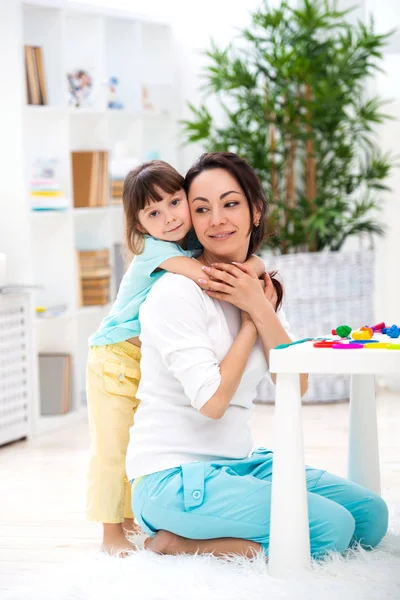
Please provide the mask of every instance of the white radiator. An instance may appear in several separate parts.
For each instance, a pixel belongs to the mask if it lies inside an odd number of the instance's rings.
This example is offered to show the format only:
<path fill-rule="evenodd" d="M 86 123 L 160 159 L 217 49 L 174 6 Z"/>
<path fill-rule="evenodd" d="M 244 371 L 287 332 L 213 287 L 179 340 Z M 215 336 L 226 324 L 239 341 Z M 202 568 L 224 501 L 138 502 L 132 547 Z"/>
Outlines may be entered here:
<path fill-rule="evenodd" d="M 30 307 L 30 299 L 28 294 L 0 294 L 0 445 L 29 436 L 31 429 L 31 416 L 32 396 L 31 392 L 30 353 L 31 334 L 30 327 L 31 322 Z"/>

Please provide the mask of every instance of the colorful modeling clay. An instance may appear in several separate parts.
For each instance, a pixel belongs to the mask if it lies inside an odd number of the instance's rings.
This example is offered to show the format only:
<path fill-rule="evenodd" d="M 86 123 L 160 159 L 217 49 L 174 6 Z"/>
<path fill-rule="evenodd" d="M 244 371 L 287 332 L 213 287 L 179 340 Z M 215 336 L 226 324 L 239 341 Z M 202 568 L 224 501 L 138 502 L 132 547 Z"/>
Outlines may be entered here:
<path fill-rule="evenodd" d="M 355 340 L 368 340 L 372 338 L 373 332 L 371 328 L 367 329 L 362 330 L 362 329 L 355 331 L 352 332 L 351 337 Z"/>
<path fill-rule="evenodd" d="M 347 325 L 342 325 L 332 330 L 332 334 L 334 335 L 338 335 L 340 337 L 344 338 L 348 336 L 351 333 L 352 329 L 352 328 Z"/>
<path fill-rule="evenodd" d="M 337 344 L 333 344 L 332 348 L 335 349 L 340 349 L 349 350 L 360 349 L 364 348 L 364 345 L 363 344 L 353 343 L 343 344 L 345 343 L 335 343 Z"/>
<path fill-rule="evenodd" d="M 316 348 L 332 348 L 333 344 L 337 344 L 341 342 L 339 342 L 334 340 L 329 340 L 331 341 L 322 341 L 314 342 L 313 346 Z"/>
<path fill-rule="evenodd" d="M 311 341 L 315 338 L 303 338 L 305 339 L 298 340 L 290 343 L 284 344 L 279 345 L 274 348 L 276 349 L 283 349 L 288 347 L 310 341 Z"/>
<path fill-rule="evenodd" d="M 387 329 L 386 333 L 389 337 L 394 338 L 398 338 L 400 335 L 400 328 L 395 325 L 393 325 L 388 329 Z"/>
<path fill-rule="evenodd" d="M 366 344 L 365 349 L 388 349 L 391 344 L 390 343 L 386 343 L 380 342 L 379 343 L 372 345 L 367 345 Z"/>

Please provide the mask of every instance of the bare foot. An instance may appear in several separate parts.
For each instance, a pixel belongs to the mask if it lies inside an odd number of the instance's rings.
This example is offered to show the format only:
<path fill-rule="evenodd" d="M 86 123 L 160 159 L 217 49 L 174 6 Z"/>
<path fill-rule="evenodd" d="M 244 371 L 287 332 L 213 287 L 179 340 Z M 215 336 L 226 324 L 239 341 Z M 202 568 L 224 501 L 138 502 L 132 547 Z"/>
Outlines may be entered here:
<path fill-rule="evenodd" d="M 126 557 L 133 551 L 137 549 L 132 543 L 127 540 L 122 523 L 117 524 L 103 524 L 104 533 L 103 534 L 103 541 L 101 547 L 101 551 L 113 556 Z"/>
<path fill-rule="evenodd" d="M 243 539 L 233 538 L 220 538 L 201 540 L 196 540 L 185 538 L 165 530 L 160 530 L 151 538 L 147 538 L 144 544 L 145 548 L 154 552 L 167 555 L 188 554 L 212 554 L 215 556 L 225 556 L 228 554 L 240 555 L 252 558 L 263 549 L 259 543 Z"/>
<path fill-rule="evenodd" d="M 141 529 L 139 525 L 135 523 L 134 519 L 132 518 L 124 518 L 123 528 L 126 534 L 136 534 L 141 532 Z"/>
<path fill-rule="evenodd" d="M 165 530 L 160 530 L 152 537 L 147 538 L 144 543 L 144 547 L 147 549 L 160 554 L 173 555 L 183 553 L 194 553 L 191 542 L 192 541 Z"/>

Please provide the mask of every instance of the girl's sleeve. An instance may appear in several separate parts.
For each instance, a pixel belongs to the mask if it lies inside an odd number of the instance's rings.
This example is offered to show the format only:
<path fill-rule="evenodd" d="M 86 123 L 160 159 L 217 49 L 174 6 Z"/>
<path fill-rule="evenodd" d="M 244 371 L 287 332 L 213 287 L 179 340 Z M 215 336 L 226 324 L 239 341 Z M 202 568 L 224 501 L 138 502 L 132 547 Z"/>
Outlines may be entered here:
<path fill-rule="evenodd" d="M 170 242 L 160 240 L 150 237 L 146 237 L 144 251 L 139 255 L 135 256 L 132 263 L 132 270 L 138 275 L 150 278 L 154 276 L 155 272 L 164 261 L 170 258 L 183 256 L 186 257 L 191 257 L 194 252 L 184 250 L 177 244 Z"/>
<path fill-rule="evenodd" d="M 143 331 L 144 327 L 150 335 L 155 346 L 160 352 L 162 361 L 174 377 L 182 384 L 185 394 L 195 409 L 200 410 L 204 405 L 214 394 L 220 385 L 221 379 L 219 365 L 207 331 L 207 315 L 202 290 L 193 282 L 184 276 L 173 275 L 173 286 L 171 277 L 162 278 L 147 299 L 140 316 Z"/>

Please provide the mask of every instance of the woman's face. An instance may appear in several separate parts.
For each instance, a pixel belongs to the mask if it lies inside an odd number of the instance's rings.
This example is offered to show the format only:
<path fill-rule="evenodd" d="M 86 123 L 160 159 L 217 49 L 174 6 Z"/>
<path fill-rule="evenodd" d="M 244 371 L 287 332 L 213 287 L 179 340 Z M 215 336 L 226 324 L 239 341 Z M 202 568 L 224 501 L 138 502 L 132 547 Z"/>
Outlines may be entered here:
<path fill-rule="evenodd" d="M 246 260 L 250 238 L 250 212 L 246 196 L 235 178 L 227 171 L 223 169 L 209 169 L 196 176 L 191 185 L 188 196 L 193 226 L 200 242 L 206 251 L 211 254 L 217 259 L 228 259 L 242 261 Z M 254 223 L 258 221 L 259 213 L 254 213 Z"/>

